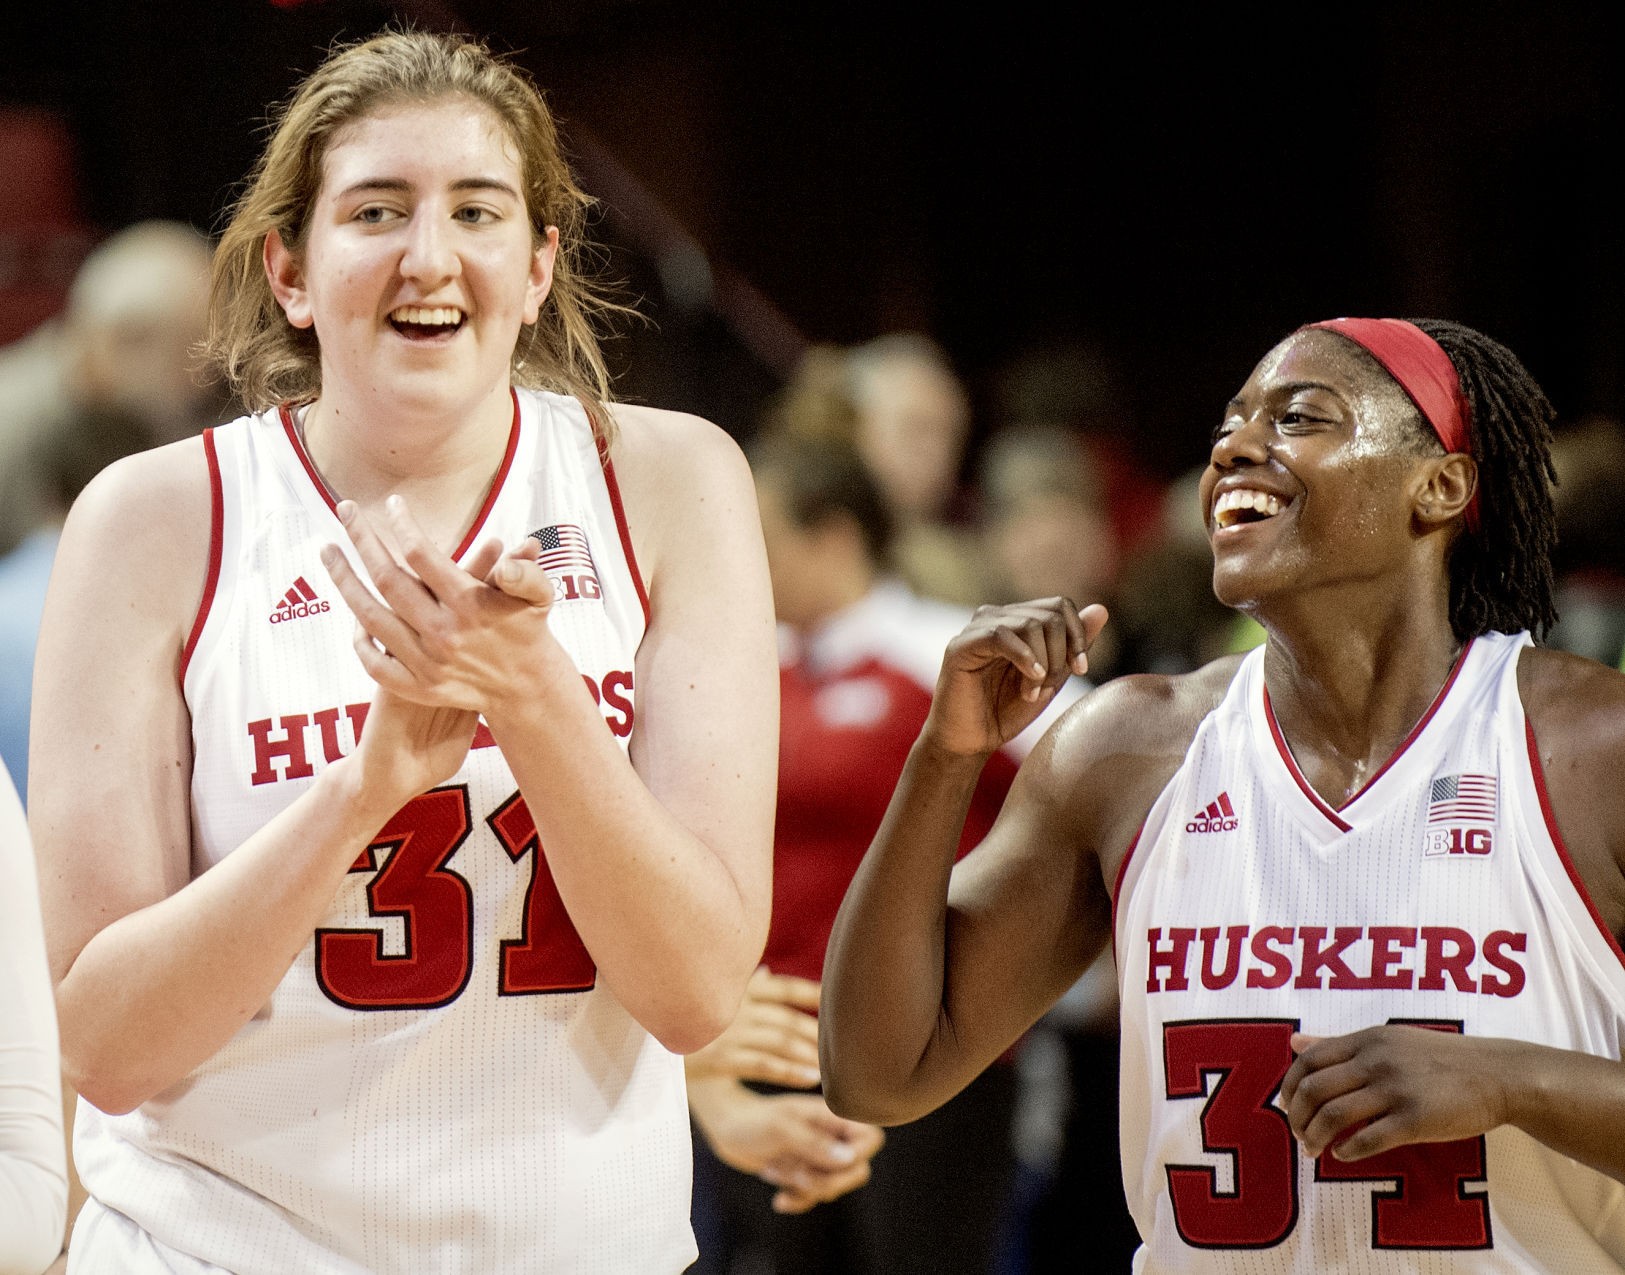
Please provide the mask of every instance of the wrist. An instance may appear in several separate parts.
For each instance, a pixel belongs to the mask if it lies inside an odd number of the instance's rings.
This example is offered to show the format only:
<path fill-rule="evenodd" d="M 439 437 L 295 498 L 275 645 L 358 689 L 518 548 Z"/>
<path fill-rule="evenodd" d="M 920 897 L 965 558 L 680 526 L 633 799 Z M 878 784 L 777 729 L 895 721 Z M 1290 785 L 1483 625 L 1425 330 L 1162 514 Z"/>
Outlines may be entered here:
<path fill-rule="evenodd" d="M 376 773 L 376 768 L 368 769 L 359 753 L 352 753 L 329 764 L 318 775 L 309 793 L 322 809 L 342 825 L 341 835 L 370 839 L 403 806 L 418 794 L 397 792 L 388 775 Z"/>
<path fill-rule="evenodd" d="M 491 695 L 480 712 L 495 736 L 516 729 L 528 729 L 551 722 L 568 721 L 576 714 L 589 715 L 593 710 L 594 693 L 570 655 L 547 630 L 515 675 L 505 678 L 498 692 Z"/>
<path fill-rule="evenodd" d="M 963 773 L 978 776 L 998 747 L 968 749 L 952 745 L 940 731 L 936 730 L 932 721 L 928 718 L 911 750 L 911 755 L 920 762 L 946 774 Z"/>

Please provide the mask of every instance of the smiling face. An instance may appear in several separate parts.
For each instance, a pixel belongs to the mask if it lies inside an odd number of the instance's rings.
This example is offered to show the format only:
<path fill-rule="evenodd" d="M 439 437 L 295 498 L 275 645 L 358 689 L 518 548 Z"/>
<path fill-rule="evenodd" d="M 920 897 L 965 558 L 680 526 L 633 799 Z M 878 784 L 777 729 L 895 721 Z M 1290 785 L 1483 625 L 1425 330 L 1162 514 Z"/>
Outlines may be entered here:
<path fill-rule="evenodd" d="M 321 350 L 322 397 L 358 403 L 386 399 L 397 408 L 455 411 L 507 394 L 511 358 L 522 325 L 536 321 L 551 282 L 557 232 L 536 244 L 527 213 L 518 153 L 494 113 L 469 98 L 454 96 L 427 103 L 397 104 L 362 117 L 339 131 L 323 159 L 323 181 L 298 251 L 290 251 L 274 233 L 267 242 L 266 263 L 276 297 L 294 328 L 314 328 Z"/>
<path fill-rule="evenodd" d="M 1316 588 L 1396 579 L 1394 573 L 1414 569 L 1414 513 L 1443 448 L 1428 445 L 1417 411 L 1404 392 L 1369 356 L 1341 337 L 1320 330 L 1296 333 L 1266 355 L 1224 412 L 1201 485 L 1201 500 L 1214 557 L 1214 590 L 1224 603 L 1250 611 L 1275 596 Z"/>

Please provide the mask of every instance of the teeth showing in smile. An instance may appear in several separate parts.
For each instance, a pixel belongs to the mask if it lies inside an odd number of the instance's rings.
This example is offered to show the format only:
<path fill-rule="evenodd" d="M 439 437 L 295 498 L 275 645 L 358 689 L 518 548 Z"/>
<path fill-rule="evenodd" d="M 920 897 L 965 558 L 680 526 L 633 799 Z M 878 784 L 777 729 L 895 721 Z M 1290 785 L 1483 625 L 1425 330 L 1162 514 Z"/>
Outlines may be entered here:
<path fill-rule="evenodd" d="M 1214 524 L 1221 529 L 1233 526 L 1245 521 L 1256 521 L 1272 517 L 1280 513 L 1287 503 L 1275 496 L 1261 491 L 1241 489 L 1232 489 L 1221 495 L 1215 502 L 1213 516 Z"/>
<path fill-rule="evenodd" d="M 393 324 L 418 328 L 436 328 L 457 327 L 462 323 L 464 315 L 460 308 L 449 306 L 400 306 L 389 315 Z"/>

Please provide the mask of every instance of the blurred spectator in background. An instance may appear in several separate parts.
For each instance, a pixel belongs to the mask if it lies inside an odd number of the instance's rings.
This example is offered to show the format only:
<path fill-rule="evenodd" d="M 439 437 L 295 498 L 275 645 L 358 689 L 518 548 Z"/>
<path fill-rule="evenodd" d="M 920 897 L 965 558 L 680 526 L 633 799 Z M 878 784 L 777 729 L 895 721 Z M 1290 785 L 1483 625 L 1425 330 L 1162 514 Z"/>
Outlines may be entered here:
<path fill-rule="evenodd" d="M 46 436 L 92 428 L 95 418 L 116 412 L 145 422 L 152 446 L 193 433 L 220 414 L 221 399 L 196 376 L 191 351 L 205 333 L 210 247 L 208 240 L 188 225 L 163 220 L 133 224 L 105 239 L 86 257 L 73 279 L 64 311 L 0 350 L 0 555 L 11 550 L 40 523 L 53 515 L 50 487 L 37 466 L 45 455 L 37 443 Z"/>
<path fill-rule="evenodd" d="M 1113 605 L 1119 554 L 1117 540 L 1094 459 L 1082 435 L 1065 425 L 1032 423 L 1002 428 L 987 441 L 981 453 L 978 475 L 987 557 L 986 603 L 1004 603 L 1049 596 L 1070 597 L 1080 606 L 1097 601 Z M 1097 681 L 1112 675 L 1116 664 L 1114 644 L 1104 632 L 1090 652 L 1091 676 Z"/>
<path fill-rule="evenodd" d="M 1117 1093 L 1117 1002 L 1114 965 L 1109 953 L 1105 953 L 1028 1035 L 1020 1051 L 1016 1140 L 1018 1187 L 1002 1255 L 1004 1275 L 1075 1269 L 1082 1235 L 1102 1271 L 1126 1269 L 1135 1235 L 1120 1185 L 1115 1107 L 1097 1096 Z M 989 603 L 1060 595 L 1079 603 L 1106 602 L 1115 616 L 1119 547 L 1095 453 L 1079 430 L 1039 414 L 995 431 L 982 448 L 977 472 L 989 561 Z M 1109 626 L 1090 650 L 1090 678 L 1096 682 L 1126 671 L 1118 643 L 1105 640 L 1115 626 Z"/>
<path fill-rule="evenodd" d="M 967 609 L 920 597 L 888 570 L 891 510 L 874 477 L 850 444 L 769 427 L 751 449 L 781 637 L 781 735 L 772 922 L 761 975 L 754 981 L 737 1021 L 716 1044 L 689 1059 L 691 1111 L 703 1137 L 696 1140 L 695 1223 L 707 1275 L 803 1272 L 991 1271 L 1013 1169 L 1011 1139 L 1017 1088 L 1012 1054 L 937 1112 L 887 1133 L 834 1118 L 816 1095 L 816 1003 L 828 935 L 845 889 L 875 831 L 928 708 L 943 649 L 969 616 Z M 1019 760 L 1059 708 L 988 765 L 962 843 L 967 851 L 991 825 Z M 1077 678 L 1064 699 L 1072 703 L 1087 685 Z"/>
<path fill-rule="evenodd" d="M 1625 424 L 1610 416 L 1592 415 L 1558 429 L 1551 454 L 1558 478 L 1555 493 L 1558 538 L 1553 562 L 1557 577 L 1556 605 L 1559 617 L 1549 636 L 1550 644 L 1612 666 L 1625 668 L 1625 496 Z"/>
<path fill-rule="evenodd" d="M 34 643 L 60 524 L 77 493 L 99 470 L 120 457 L 193 433 L 218 412 L 221 398 L 195 375 L 190 350 L 204 336 L 210 242 L 187 225 L 164 221 L 140 222 L 107 238 L 88 255 L 71 283 L 65 312 L 0 350 L 0 755 L 26 795 L 28 722 Z"/>
<path fill-rule="evenodd" d="M 1130 554 L 1160 533 L 1159 520 L 1164 484 L 1138 448 L 1139 428 L 1117 366 L 1101 345 L 1086 338 L 1062 336 L 1022 349 L 993 374 L 988 407 L 999 433 L 1061 429 L 1079 440 L 1086 454 L 1098 505 L 1109 520 L 1119 556 Z"/>
<path fill-rule="evenodd" d="M 1249 649 L 1263 640 L 1263 631 L 1252 619 L 1219 603 L 1212 590 L 1212 557 L 1198 493 L 1202 467 L 1191 469 L 1170 484 L 1159 503 L 1156 526 L 1124 560 L 1119 576 L 1112 624 L 1120 629 L 1119 669 L 1143 673 L 1178 674 L 1198 668 L 1225 654 Z"/>
<path fill-rule="evenodd" d="M 144 419 L 117 410 L 89 409 L 77 415 L 75 428 L 49 431 L 33 438 L 21 457 L 22 466 L 36 478 L 39 500 L 38 522 L 0 562 L 0 756 L 14 778 L 20 794 L 26 795 L 29 720 L 34 650 L 48 579 L 62 522 L 81 489 L 108 463 L 151 445 L 151 433 Z"/>
<path fill-rule="evenodd" d="M 768 412 L 770 426 L 805 436 L 844 440 L 853 447 L 878 486 L 892 523 L 891 562 L 897 574 L 920 594 L 968 607 L 986 601 L 982 543 L 970 520 L 969 495 L 961 482 L 973 415 L 969 393 L 940 345 L 923 334 L 893 331 L 852 347 L 814 346 Z"/>

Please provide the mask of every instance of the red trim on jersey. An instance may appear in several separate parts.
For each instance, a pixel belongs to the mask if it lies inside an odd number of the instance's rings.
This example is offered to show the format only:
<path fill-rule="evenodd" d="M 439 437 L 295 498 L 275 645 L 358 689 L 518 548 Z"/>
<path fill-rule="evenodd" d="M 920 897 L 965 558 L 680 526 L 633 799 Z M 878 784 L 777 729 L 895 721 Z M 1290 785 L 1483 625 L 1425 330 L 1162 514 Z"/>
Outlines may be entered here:
<path fill-rule="evenodd" d="M 1526 741 L 1531 770 L 1545 826 L 1573 887 L 1614 954 L 1625 966 L 1625 951 L 1621 947 L 1616 936 L 1606 926 L 1570 855 L 1558 826 L 1550 801 L 1532 722 L 1526 716 L 1525 723 Z"/>
<path fill-rule="evenodd" d="M 1122 884 L 1130 862 L 1137 848 L 1139 840 L 1144 830 L 1143 821 L 1132 838 L 1116 873 L 1111 892 L 1112 932 L 1113 955 L 1115 960 L 1117 956 L 1116 943 L 1117 916 Z"/>
<path fill-rule="evenodd" d="M 472 545 L 495 503 L 516 453 L 520 432 L 520 410 L 516 391 L 509 387 L 513 410 L 509 436 L 505 453 L 485 500 L 459 545 L 450 556 L 455 560 L 460 558 Z M 308 454 L 293 420 L 288 404 L 284 403 L 278 408 L 282 425 L 297 458 L 326 505 L 336 513 L 336 501 Z"/>
<path fill-rule="evenodd" d="M 1442 705 L 1462 670 L 1475 639 L 1470 639 L 1464 646 L 1449 674 L 1427 709 L 1389 758 L 1365 783 L 1340 806 L 1333 808 L 1316 793 L 1304 777 L 1291 752 L 1274 714 L 1267 686 L 1263 687 L 1263 705 L 1269 729 L 1287 769 L 1301 790 L 1321 812 L 1341 831 L 1351 831 L 1351 826 L 1338 815 L 1367 791 L 1397 762 L 1420 735 Z"/>
<path fill-rule="evenodd" d="M 594 425 L 594 430 L 607 489 L 622 544 L 624 557 L 642 607 L 646 625 L 650 617 L 650 604 L 644 581 L 636 560 L 631 536 L 607 443 Z"/>
<path fill-rule="evenodd" d="M 279 406 L 279 415 L 286 435 L 295 454 L 314 486 L 329 509 L 336 511 L 336 501 L 306 452 L 302 439 L 294 423 L 289 404 L 284 403 Z"/>
<path fill-rule="evenodd" d="M 180 657 L 178 677 L 183 680 L 214 600 L 222 568 L 224 515 L 222 478 L 215 446 L 213 427 L 203 430 L 202 437 L 209 475 L 211 505 L 209 562 L 202 596 L 194 622 Z"/>
<path fill-rule="evenodd" d="M 520 408 L 516 391 L 510 387 L 513 411 L 509 437 L 505 453 L 485 500 L 461 542 L 450 556 L 456 560 L 469 550 L 494 506 L 506 479 L 516 453 L 520 434 Z"/>

